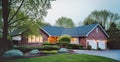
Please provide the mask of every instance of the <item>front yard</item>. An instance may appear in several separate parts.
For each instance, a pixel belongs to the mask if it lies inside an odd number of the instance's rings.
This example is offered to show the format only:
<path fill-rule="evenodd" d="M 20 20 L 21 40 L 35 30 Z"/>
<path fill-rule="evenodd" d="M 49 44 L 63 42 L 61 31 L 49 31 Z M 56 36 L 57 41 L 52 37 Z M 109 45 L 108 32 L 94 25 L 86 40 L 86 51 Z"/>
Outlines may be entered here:
<path fill-rule="evenodd" d="M 21 59 L 13 60 L 10 61 L 10 60 L 6 62 L 118 62 L 112 59 L 106 58 L 105 57 L 95 56 L 83 54 L 56 54 L 54 55 L 44 56 L 40 57 L 28 58 Z"/>

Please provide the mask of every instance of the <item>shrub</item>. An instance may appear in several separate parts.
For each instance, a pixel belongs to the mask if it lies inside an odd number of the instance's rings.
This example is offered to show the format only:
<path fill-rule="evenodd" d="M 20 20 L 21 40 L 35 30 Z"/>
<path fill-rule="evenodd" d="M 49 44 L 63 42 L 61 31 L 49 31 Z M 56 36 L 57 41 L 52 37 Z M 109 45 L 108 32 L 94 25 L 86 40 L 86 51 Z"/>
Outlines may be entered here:
<path fill-rule="evenodd" d="M 58 42 L 57 45 L 61 47 L 67 47 L 68 43 L 64 42 Z"/>
<path fill-rule="evenodd" d="M 59 42 L 68 43 L 70 43 L 71 37 L 68 35 L 62 35 L 64 36 L 60 36 L 58 39 Z"/>
<path fill-rule="evenodd" d="M 59 52 L 57 50 L 53 50 L 49 51 L 48 50 L 44 50 L 40 53 L 47 54 L 57 54 Z"/>
<path fill-rule="evenodd" d="M 56 45 L 52 43 L 51 43 L 47 41 L 46 41 L 42 44 L 45 45 Z"/>
<path fill-rule="evenodd" d="M 98 47 L 97 50 L 101 50 L 102 49 Z"/>
<path fill-rule="evenodd" d="M 20 46 L 14 49 L 19 49 L 20 50 L 24 53 L 26 53 L 32 50 L 33 48 L 33 47 L 25 45 L 21 45 L 23 46 Z"/>
<path fill-rule="evenodd" d="M 55 46 L 47 45 L 43 45 L 45 46 L 41 46 L 40 50 L 59 50 L 61 48 L 59 46 Z"/>
<path fill-rule="evenodd" d="M 58 39 L 59 43 L 58 41 L 59 46 L 64 47 L 65 47 L 70 43 L 71 39 L 72 38 L 68 35 L 62 35 L 64 36 L 60 36 Z"/>
<path fill-rule="evenodd" d="M 83 46 L 78 44 L 68 44 L 67 48 L 72 49 L 83 49 Z"/>
<path fill-rule="evenodd" d="M 88 45 L 87 48 L 89 50 L 93 49 L 92 48 L 91 45 Z"/>

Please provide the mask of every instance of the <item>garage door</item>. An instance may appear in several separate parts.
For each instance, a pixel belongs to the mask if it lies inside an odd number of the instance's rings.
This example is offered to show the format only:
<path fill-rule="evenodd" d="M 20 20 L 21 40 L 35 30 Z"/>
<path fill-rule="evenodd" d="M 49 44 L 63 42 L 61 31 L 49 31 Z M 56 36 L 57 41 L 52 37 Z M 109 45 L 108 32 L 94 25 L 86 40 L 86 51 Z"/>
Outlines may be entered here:
<path fill-rule="evenodd" d="M 105 41 L 101 40 L 99 40 L 98 45 L 99 48 L 104 49 L 106 48 Z"/>
<path fill-rule="evenodd" d="M 91 45 L 92 49 L 97 49 L 97 42 L 94 40 L 88 40 L 88 44 Z"/>

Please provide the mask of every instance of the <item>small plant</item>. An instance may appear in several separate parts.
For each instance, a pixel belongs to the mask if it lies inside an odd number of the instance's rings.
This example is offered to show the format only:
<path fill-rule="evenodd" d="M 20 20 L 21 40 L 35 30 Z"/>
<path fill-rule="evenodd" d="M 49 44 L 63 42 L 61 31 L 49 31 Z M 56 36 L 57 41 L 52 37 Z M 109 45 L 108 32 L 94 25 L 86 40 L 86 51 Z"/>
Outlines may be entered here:
<path fill-rule="evenodd" d="M 102 49 L 98 47 L 97 50 L 101 50 Z"/>
<path fill-rule="evenodd" d="M 92 48 L 91 45 L 88 45 L 87 48 L 89 50 L 93 49 Z"/>

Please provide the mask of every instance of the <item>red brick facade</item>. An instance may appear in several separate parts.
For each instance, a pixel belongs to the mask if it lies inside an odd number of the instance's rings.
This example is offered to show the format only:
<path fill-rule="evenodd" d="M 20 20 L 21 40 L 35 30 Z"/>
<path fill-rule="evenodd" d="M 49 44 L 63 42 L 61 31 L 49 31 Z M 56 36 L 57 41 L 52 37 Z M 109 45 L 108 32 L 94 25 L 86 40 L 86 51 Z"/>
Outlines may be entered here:
<path fill-rule="evenodd" d="M 79 38 L 79 41 L 82 46 L 86 47 L 86 38 L 84 36 L 83 38 Z"/>
<path fill-rule="evenodd" d="M 28 42 L 28 38 L 26 38 L 22 36 L 22 37 L 21 41 L 18 41 L 18 45 L 27 45 L 36 46 L 40 46 L 42 44 L 40 43 L 30 43 Z M 48 41 L 48 35 L 42 30 L 38 31 L 40 32 L 40 34 L 43 38 L 43 42 L 46 41 Z"/>
<path fill-rule="evenodd" d="M 86 38 L 90 40 L 94 40 L 92 39 L 99 40 L 107 40 L 107 37 L 106 37 L 104 32 L 98 27 L 96 27 Z M 98 28 L 98 33 L 97 31 Z"/>
<path fill-rule="evenodd" d="M 43 41 L 48 41 L 48 37 L 50 37 L 42 30 L 38 31 L 40 32 L 40 36 L 41 34 L 43 38 Z"/>

